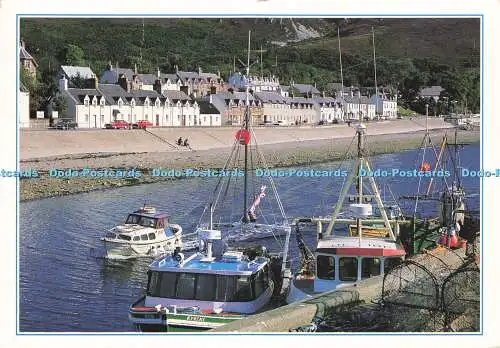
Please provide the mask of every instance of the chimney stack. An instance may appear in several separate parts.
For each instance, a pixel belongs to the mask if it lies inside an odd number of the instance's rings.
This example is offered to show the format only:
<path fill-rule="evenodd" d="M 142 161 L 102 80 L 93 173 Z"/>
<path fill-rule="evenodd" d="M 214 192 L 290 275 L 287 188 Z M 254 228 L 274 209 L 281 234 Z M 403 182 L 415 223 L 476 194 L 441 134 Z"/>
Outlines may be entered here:
<path fill-rule="evenodd" d="M 59 90 L 60 92 L 65 91 L 68 89 L 68 80 L 64 77 L 66 76 L 62 75 L 60 80 L 59 81 Z"/>
<path fill-rule="evenodd" d="M 97 89 L 98 89 L 99 85 L 99 81 L 97 76 L 96 76 L 94 72 L 93 76 L 94 84 L 94 88 Z"/>

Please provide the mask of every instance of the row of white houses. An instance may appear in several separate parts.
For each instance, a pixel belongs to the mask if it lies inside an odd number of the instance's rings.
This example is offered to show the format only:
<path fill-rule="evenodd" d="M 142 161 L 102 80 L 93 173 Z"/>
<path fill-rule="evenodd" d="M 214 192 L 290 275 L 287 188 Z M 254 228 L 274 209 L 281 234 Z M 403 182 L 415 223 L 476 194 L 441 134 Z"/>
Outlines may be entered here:
<path fill-rule="evenodd" d="M 118 85 L 112 84 L 100 84 L 94 88 L 85 89 L 73 88 L 67 88 L 67 79 L 63 78 L 60 81 L 60 90 L 67 98 L 67 117 L 77 122 L 79 128 L 103 128 L 107 124 L 117 120 L 122 120 L 133 123 L 143 120 L 149 121 L 155 126 L 163 127 L 168 126 L 221 126 L 220 114 L 216 112 L 215 108 L 210 108 L 207 103 L 190 100 L 184 93 L 177 91 L 167 91 L 163 94 L 159 94 L 155 91 L 143 90 L 134 90 L 127 92 Z"/>

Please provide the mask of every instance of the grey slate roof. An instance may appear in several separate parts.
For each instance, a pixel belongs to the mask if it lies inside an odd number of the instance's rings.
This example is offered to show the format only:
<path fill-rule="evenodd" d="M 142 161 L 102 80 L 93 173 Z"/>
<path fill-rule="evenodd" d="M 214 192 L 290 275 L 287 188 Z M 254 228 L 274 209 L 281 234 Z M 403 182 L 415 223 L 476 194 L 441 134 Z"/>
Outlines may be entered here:
<path fill-rule="evenodd" d="M 68 79 L 74 78 L 78 76 L 78 75 L 83 79 L 92 79 L 94 76 L 94 74 L 90 67 L 76 66 L 67 66 L 63 65 L 62 64 L 61 69 L 64 73 Z"/>
<path fill-rule="evenodd" d="M 32 60 L 37 67 L 38 67 L 38 63 L 36 61 L 27 51 L 24 47 L 20 46 L 20 60 Z"/>
<path fill-rule="evenodd" d="M 152 74 L 137 74 L 139 79 L 140 80 L 145 84 L 149 85 L 153 85 L 157 78 L 158 77 Z"/>
<path fill-rule="evenodd" d="M 200 114 L 220 114 L 220 111 L 212 104 L 208 101 L 204 100 L 197 100 L 197 102 L 199 106 Z"/>
<path fill-rule="evenodd" d="M 335 103 L 337 100 L 335 98 L 331 97 L 318 97 L 310 99 L 313 103 L 318 104 L 323 103 L 328 104 Z"/>
<path fill-rule="evenodd" d="M 117 83 L 118 82 L 118 78 L 122 73 L 126 76 L 129 81 L 132 80 L 133 74 L 134 76 L 134 72 L 132 69 L 122 68 L 114 68 L 111 70 L 107 70 L 102 73 L 100 80 L 101 82 L 109 84 Z"/>
<path fill-rule="evenodd" d="M 166 91 L 163 91 L 163 96 L 173 101 L 174 100 L 180 100 L 182 101 L 191 99 L 183 92 L 181 91 L 168 90 L 164 90 Z"/>
<path fill-rule="evenodd" d="M 26 87 L 21 81 L 20 84 L 20 91 L 23 92 L 29 93 L 29 91 Z"/>
<path fill-rule="evenodd" d="M 162 80 L 165 81 L 167 79 L 169 79 L 171 82 L 176 83 L 180 78 L 175 74 L 165 74 L 163 73 L 160 75 Z"/>
<path fill-rule="evenodd" d="M 280 94 L 279 93 L 271 92 L 255 92 L 254 94 L 256 98 L 264 103 L 268 103 L 283 104 L 287 103 L 287 99 Z"/>
<path fill-rule="evenodd" d="M 234 93 L 228 92 L 219 92 L 221 93 L 213 94 L 213 97 L 222 99 L 227 100 L 241 100 L 246 101 L 246 92 L 232 92 Z M 251 95 L 253 94 L 249 94 L 247 98 L 251 101 L 255 100 L 254 96 Z"/>
<path fill-rule="evenodd" d="M 292 97 L 294 98 L 289 98 L 289 102 L 293 104 L 313 104 L 313 103 L 312 99 L 310 99 L 302 97 Z"/>
<path fill-rule="evenodd" d="M 423 97 L 439 97 L 442 91 L 445 89 L 440 86 L 430 86 L 432 87 L 427 87 L 423 88 L 420 92 L 420 95 Z"/>
<path fill-rule="evenodd" d="M 177 74 L 182 81 L 184 82 L 188 79 L 192 79 L 196 80 L 197 79 L 201 79 L 201 78 L 197 72 L 190 72 L 178 71 Z"/>
<path fill-rule="evenodd" d="M 88 89 L 72 88 L 68 88 L 67 91 L 74 101 L 78 104 L 84 104 L 84 99 L 87 94 L 92 102 L 92 96 L 96 96 L 100 99 L 104 95 L 107 104 L 114 104 L 114 103 L 113 99 L 109 96 L 106 95 L 101 91 L 97 89 Z"/>
<path fill-rule="evenodd" d="M 292 86 L 295 88 L 302 94 L 310 93 L 315 94 L 320 94 L 319 90 L 315 87 L 313 85 L 307 84 L 296 84 L 296 83 Z"/>

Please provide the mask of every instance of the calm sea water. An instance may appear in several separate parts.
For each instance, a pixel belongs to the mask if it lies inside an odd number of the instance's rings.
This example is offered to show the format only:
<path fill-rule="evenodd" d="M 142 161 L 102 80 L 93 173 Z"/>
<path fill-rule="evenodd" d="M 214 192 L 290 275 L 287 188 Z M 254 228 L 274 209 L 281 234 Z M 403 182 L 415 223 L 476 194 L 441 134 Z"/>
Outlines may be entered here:
<path fill-rule="evenodd" d="M 146 284 L 146 272 L 150 260 L 109 261 L 91 256 L 90 250 L 105 230 L 123 221 L 128 213 L 147 203 L 170 213 L 172 222 L 181 224 L 186 232 L 192 231 L 199 219 L 204 206 L 216 183 L 216 178 L 193 178 L 183 180 L 94 192 L 63 197 L 43 199 L 20 204 L 19 253 L 19 326 L 21 332 L 69 332 L 84 331 L 115 332 L 134 331 L 127 318 L 128 306 L 143 294 Z M 275 179 L 286 212 L 289 217 L 330 214 L 337 198 L 343 178 L 307 178 L 293 176 Z M 391 170 L 395 168 L 410 170 L 418 167 L 421 156 L 416 150 L 400 153 L 383 155 L 372 158 L 373 168 Z M 392 197 L 414 194 L 418 186 L 418 180 L 411 178 L 389 177 L 377 179 L 383 197 L 388 200 Z M 478 143 L 464 147 L 461 151 L 461 166 L 475 170 L 479 168 L 480 148 Z M 460 177 L 470 196 L 467 201 L 468 208 L 478 210 L 480 202 L 479 192 L 480 182 L 478 178 Z M 436 202 L 422 202 L 418 210 L 425 215 L 436 214 Z M 339 163 L 327 163 L 308 167 L 294 168 L 303 170 L 312 169 L 330 170 L 338 168 Z M 293 236 L 291 242 L 291 258 L 295 265 L 299 255 Z M 315 234 L 311 232 L 305 235 L 307 244 L 314 245 Z M 413 211 L 414 202 L 402 205 L 407 212 Z M 440 185 L 441 180 L 436 180 L 436 186 Z M 272 242 L 263 240 L 264 244 Z"/>

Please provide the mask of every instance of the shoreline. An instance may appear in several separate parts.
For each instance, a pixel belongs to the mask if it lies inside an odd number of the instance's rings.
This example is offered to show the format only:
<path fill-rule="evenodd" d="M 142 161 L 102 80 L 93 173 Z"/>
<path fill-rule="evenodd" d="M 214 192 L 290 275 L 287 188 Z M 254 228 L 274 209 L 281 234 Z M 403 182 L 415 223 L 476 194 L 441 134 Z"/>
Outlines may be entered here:
<path fill-rule="evenodd" d="M 218 147 L 191 151 L 115 152 L 89 153 L 72 154 L 38 158 L 30 158 L 21 160 L 21 170 L 36 170 L 41 174 L 39 178 L 20 179 L 20 202 L 89 192 L 114 189 L 126 186 L 131 186 L 183 179 L 178 177 L 154 177 L 147 173 L 154 168 L 173 169 L 203 169 L 222 168 L 230 152 L 230 147 L 222 148 Z M 308 165 L 331 162 L 341 160 L 353 138 L 354 137 L 331 137 L 327 139 L 307 139 L 258 145 L 266 159 L 269 168 L 279 168 Z M 420 147 L 425 131 L 414 131 L 385 134 L 367 135 L 367 146 L 371 156 L 387 153 L 400 152 Z M 64 169 L 81 169 L 85 168 L 106 169 L 116 169 L 120 168 L 140 170 L 143 174 L 140 178 L 100 178 L 86 177 L 64 178 L 51 177 L 46 174 L 51 168 Z M 480 131 L 458 131 L 459 143 L 472 143 L 480 141 Z M 450 128 L 428 130 L 437 145 L 445 133 L 450 133 Z"/>

